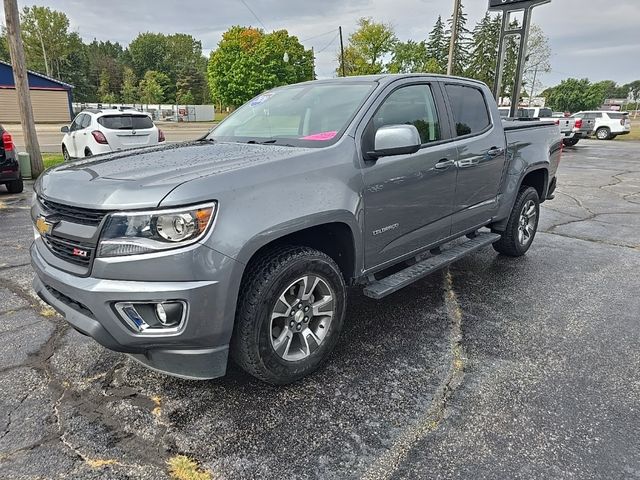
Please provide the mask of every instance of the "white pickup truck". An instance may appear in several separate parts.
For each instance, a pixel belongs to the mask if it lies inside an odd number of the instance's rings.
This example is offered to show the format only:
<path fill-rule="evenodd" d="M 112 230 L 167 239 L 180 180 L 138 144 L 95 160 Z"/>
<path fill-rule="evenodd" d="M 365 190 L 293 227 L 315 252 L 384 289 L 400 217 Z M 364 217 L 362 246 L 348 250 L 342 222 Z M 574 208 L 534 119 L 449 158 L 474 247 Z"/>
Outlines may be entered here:
<path fill-rule="evenodd" d="M 517 120 L 529 120 L 552 121 L 559 126 L 563 139 L 564 146 L 574 146 L 578 143 L 580 139 L 587 138 L 594 132 L 594 124 L 592 119 L 590 122 L 582 118 L 578 118 L 574 115 L 573 117 L 557 117 L 550 108 L 530 107 L 522 107 L 518 109 Z M 505 119 L 509 118 L 510 107 L 500 107 L 499 110 L 502 118 Z"/>

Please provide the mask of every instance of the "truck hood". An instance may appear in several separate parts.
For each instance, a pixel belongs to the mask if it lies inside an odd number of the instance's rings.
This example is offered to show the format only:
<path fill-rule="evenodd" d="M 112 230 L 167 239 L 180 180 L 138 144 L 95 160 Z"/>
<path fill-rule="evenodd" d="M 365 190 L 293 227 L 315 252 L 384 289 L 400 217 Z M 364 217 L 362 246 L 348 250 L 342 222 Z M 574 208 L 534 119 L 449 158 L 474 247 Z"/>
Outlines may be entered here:
<path fill-rule="evenodd" d="M 88 208 L 99 209 L 154 208 L 173 190 L 184 183 L 203 177 L 222 174 L 304 154 L 311 149 L 270 145 L 227 143 L 214 143 L 199 141 L 98 156 L 62 165 L 46 172 L 41 176 L 36 185 L 36 192 L 52 201 Z"/>

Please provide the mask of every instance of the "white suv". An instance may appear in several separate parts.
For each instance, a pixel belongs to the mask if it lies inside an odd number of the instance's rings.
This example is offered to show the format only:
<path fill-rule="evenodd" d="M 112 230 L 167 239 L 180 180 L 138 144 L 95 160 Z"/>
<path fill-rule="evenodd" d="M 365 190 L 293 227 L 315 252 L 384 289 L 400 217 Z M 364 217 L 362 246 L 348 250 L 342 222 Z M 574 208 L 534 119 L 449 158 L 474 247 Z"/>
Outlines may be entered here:
<path fill-rule="evenodd" d="M 587 119 L 595 119 L 595 136 L 600 140 L 611 140 L 615 138 L 619 135 L 625 135 L 630 133 L 631 129 L 631 125 L 627 113 L 606 111 L 586 111 L 584 112 L 580 112 L 575 115 Z"/>
<path fill-rule="evenodd" d="M 78 114 L 70 126 L 62 127 L 61 132 L 65 134 L 62 141 L 62 150 L 65 160 L 87 157 L 98 154 L 155 145 L 165 141 L 164 133 L 157 128 L 149 115 L 132 109 L 128 110 L 106 109 L 102 110 L 88 109 Z"/>

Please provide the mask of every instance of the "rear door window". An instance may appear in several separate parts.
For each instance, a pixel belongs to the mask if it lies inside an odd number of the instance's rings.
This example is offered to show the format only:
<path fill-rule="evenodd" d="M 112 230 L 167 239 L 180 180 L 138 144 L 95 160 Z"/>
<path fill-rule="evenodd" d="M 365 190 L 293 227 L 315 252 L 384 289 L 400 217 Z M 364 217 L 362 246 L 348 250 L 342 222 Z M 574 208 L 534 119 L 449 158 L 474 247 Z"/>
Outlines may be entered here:
<path fill-rule="evenodd" d="M 626 117 L 621 113 L 608 113 L 609 118 L 615 120 L 620 120 Z"/>
<path fill-rule="evenodd" d="M 107 115 L 98 119 L 98 123 L 107 129 L 114 130 L 136 130 L 151 129 L 154 125 L 152 119 L 145 115 Z"/>
<path fill-rule="evenodd" d="M 87 114 L 84 114 L 82 119 L 81 122 L 80 128 L 83 129 L 84 129 L 90 126 L 91 122 L 91 116 Z"/>
<path fill-rule="evenodd" d="M 445 87 L 450 103 L 454 119 L 457 137 L 463 136 L 477 134 L 487 129 L 491 124 L 489 113 L 482 91 L 476 88 L 467 86 L 451 84 L 447 84 Z"/>

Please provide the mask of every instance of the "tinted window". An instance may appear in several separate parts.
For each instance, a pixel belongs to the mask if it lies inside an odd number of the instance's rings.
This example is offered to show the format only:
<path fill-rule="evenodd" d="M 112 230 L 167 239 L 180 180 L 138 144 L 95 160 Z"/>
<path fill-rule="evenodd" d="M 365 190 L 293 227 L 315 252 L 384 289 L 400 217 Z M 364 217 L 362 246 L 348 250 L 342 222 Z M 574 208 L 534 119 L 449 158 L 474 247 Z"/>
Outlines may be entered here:
<path fill-rule="evenodd" d="M 626 117 L 621 113 L 610 113 L 609 111 L 608 115 L 610 119 L 620 120 Z"/>
<path fill-rule="evenodd" d="M 87 114 L 84 114 L 82 119 L 80 127 L 83 129 L 89 127 L 91 123 L 91 116 Z"/>
<path fill-rule="evenodd" d="M 539 110 L 539 117 L 542 118 L 551 118 L 553 115 L 553 113 L 551 109 L 548 109 L 544 108 Z"/>
<path fill-rule="evenodd" d="M 132 130 L 151 129 L 154 125 L 152 119 L 145 115 L 107 115 L 109 116 L 104 116 L 98 119 L 98 123 L 107 129 L 116 130 Z"/>
<path fill-rule="evenodd" d="M 70 127 L 70 131 L 73 131 L 78 130 L 81 128 L 81 124 L 85 116 L 85 114 L 79 114 L 74 120 L 71 125 Z"/>
<path fill-rule="evenodd" d="M 478 133 L 486 129 L 491 123 L 483 93 L 476 88 L 459 85 L 446 85 L 446 89 L 450 102 L 456 127 L 457 136 L 461 136 Z"/>
<path fill-rule="evenodd" d="M 431 89 L 428 85 L 412 85 L 393 91 L 379 108 L 372 120 L 375 131 L 384 126 L 393 125 L 414 125 L 420 134 L 422 144 L 440 140 L 440 128 L 434 100 Z"/>

